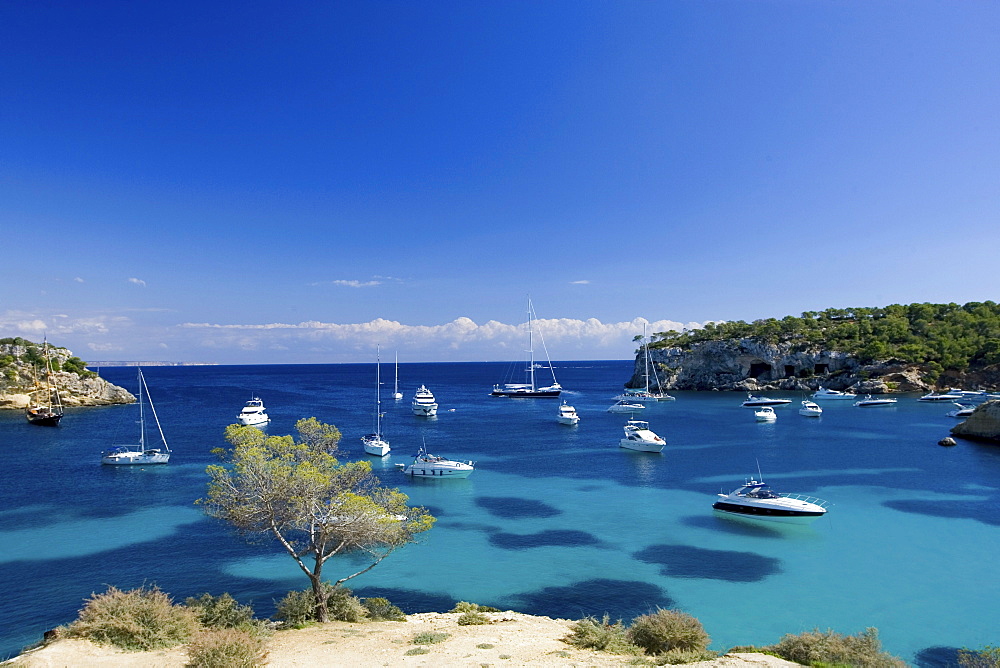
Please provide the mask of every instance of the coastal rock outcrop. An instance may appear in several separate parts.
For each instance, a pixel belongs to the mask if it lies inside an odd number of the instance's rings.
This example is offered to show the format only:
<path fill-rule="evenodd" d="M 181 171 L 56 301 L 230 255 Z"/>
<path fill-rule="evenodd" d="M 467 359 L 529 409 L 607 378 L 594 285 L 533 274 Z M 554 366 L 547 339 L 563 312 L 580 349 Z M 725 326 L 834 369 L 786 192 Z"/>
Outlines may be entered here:
<path fill-rule="evenodd" d="M 24 409 L 32 400 L 32 392 L 35 387 L 35 365 L 30 360 L 40 347 L 26 342 L 16 344 L 0 344 L 0 409 Z M 90 372 L 60 370 L 51 374 L 51 382 L 58 390 L 63 406 L 92 406 L 133 403 L 137 400 L 130 392 L 105 380 Z M 60 369 L 64 367 L 73 368 L 78 361 L 68 349 L 49 346 L 48 354 Z"/>
<path fill-rule="evenodd" d="M 956 436 L 971 439 L 995 441 L 1000 441 L 1000 400 L 991 400 L 982 404 L 963 422 L 952 427 L 951 433 Z"/>

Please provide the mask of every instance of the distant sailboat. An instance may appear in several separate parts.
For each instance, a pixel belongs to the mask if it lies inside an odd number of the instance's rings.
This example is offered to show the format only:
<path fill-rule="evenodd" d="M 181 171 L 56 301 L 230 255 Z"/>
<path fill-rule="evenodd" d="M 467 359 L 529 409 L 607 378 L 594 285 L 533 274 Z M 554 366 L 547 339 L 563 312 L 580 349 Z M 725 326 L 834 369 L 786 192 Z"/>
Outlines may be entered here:
<path fill-rule="evenodd" d="M 555 377 L 554 370 L 542 337 L 540 333 L 539 334 L 546 357 L 547 366 L 552 376 L 552 385 L 545 387 L 537 387 L 535 375 L 536 369 L 545 368 L 546 365 L 536 364 L 533 357 L 532 338 L 533 333 L 532 322 L 536 317 L 529 297 L 527 310 L 528 350 L 527 366 L 525 370 L 527 383 L 507 383 L 503 385 L 496 384 L 490 396 L 499 397 L 558 397 L 562 389 Z"/>
<path fill-rule="evenodd" d="M 138 371 L 138 381 L 139 431 L 137 444 L 121 445 L 113 446 L 102 454 L 101 463 L 109 465 L 130 465 L 167 464 L 171 454 L 160 424 L 142 372 L 140 367 Z M 162 447 L 150 448 L 148 443 L 144 405 L 143 399 L 144 395 L 155 423 Z"/>
<path fill-rule="evenodd" d="M 395 355 L 395 374 L 394 385 L 393 400 L 400 400 L 403 398 L 403 394 L 399 391 L 398 386 L 398 351 Z"/>
<path fill-rule="evenodd" d="M 34 380 L 35 388 L 30 394 L 34 395 L 44 392 L 44 399 L 35 398 L 33 403 L 29 404 L 25 409 L 25 417 L 30 424 L 41 426 L 57 426 L 63 415 L 63 410 L 58 390 L 51 382 L 51 363 L 48 352 L 47 337 L 43 344 L 43 356 L 45 367 L 45 387 L 41 386 L 38 381 L 37 372 Z"/>
<path fill-rule="evenodd" d="M 389 454 L 390 450 L 390 444 L 384 438 L 381 431 L 381 421 L 380 390 L 381 386 L 380 377 L 380 360 L 377 348 L 376 381 L 375 424 L 375 432 L 362 437 L 363 446 L 367 454 L 383 457 Z"/>

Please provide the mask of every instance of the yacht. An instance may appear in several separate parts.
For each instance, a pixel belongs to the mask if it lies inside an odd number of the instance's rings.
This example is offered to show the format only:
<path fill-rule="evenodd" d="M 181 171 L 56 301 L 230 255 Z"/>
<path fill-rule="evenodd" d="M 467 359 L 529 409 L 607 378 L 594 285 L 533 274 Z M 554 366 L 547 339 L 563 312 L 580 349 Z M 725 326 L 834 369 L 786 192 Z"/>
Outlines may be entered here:
<path fill-rule="evenodd" d="M 798 411 L 800 415 L 812 417 L 818 417 L 822 415 L 822 408 L 817 404 L 808 400 L 803 400 L 801 403 L 801 407 Z"/>
<path fill-rule="evenodd" d="M 661 452 L 663 448 L 666 444 L 665 440 L 649 429 L 648 422 L 639 420 L 629 419 L 624 427 L 624 432 L 625 436 L 619 441 L 620 447 L 633 450 L 647 452 Z"/>
<path fill-rule="evenodd" d="M 565 400 L 559 407 L 557 419 L 560 424 L 573 426 L 579 423 L 580 418 L 576 411 L 575 407 L 568 405 Z"/>
<path fill-rule="evenodd" d="M 646 407 L 641 403 L 635 402 L 631 402 L 624 400 L 620 400 L 607 409 L 607 412 L 618 413 L 627 413 L 644 410 Z"/>
<path fill-rule="evenodd" d="M 946 401 L 950 402 L 954 402 L 958 399 L 962 398 L 963 394 L 962 390 L 950 390 L 946 393 L 935 393 L 933 391 L 918 398 L 918 401 L 927 402 L 942 402 Z"/>
<path fill-rule="evenodd" d="M 527 307 L 527 328 L 528 358 L 524 371 L 526 383 L 513 383 L 495 384 L 490 394 L 495 397 L 527 398 L 550 397 L 558 397 L 562 390 L 561 385 L 557 382 L 552 364 L 540 332 L 539 337 L 545 352 L 547 364 L 542 366 L 534 361 L 532 320 L 537 319 L 529 297 Z M 551 385 L 541 387 L 536 381 L 536 370 L 548 368 L 552 381 Z"/>
<path fill-rule="evenodd" d="M 719 498 L 713 505 L 713 509 L 722 513 L 775 521 L 797 522 L 801 523 L 812 521 L 828 512 L 825 506 L 829 503 L 818 498 L 794 494 L 779 494 L 771 490 L 766 483 L 752 479 L 729 494 L 719 493 Z"/>
<path fill-rule="evenodd" d="M 438 405 L 432 392 L 423 385 L 417 389 L 412 402 L 412 410 L 415 416 L 430 417 L 436 416 Z"/>
<path fill-rule="evenodd" d="M 786 399 L 773 399 L 762 396 L 758 396 L 748 393 L 748 399 L 742 403 L 742 407 L 751 407 L 766 406 L 783 405 L 792 403 L 792 400 Z"/>
<path fill-rule="evenodd" d="M 675 397 L 659 389 L 659 381 L 656 371 L 655 364 L 652 364 L 648 348 L 648 341 L 646 335 L 646 327 L 644 322 L 642 340 L 642 347 L 644 354 L 644 373 L 645 385 L 644 389 L 637 389 L 626 388 L 622 394 L 615 397 L 616 399 L 633 402 L 658 401 L 675 401 Z M 656 387 L 655 391 L 650 389 L 649 374 L 650 369 L 652 369 Z"/>
<path fill-rule="evenodd" d="M 754 411 L 756 421 L 761 422 L 774 422 L 777 418 L 775 411 L 769 406 L 763 406 Z"/>
<path fill-rule="evenodd" d="M 858 407 L 881 406 L 897 404 L 897 399 L 893 398 L 887 398 L 873 397 L 869 394 L 863 399 L 855 402 L 854 405 Z"/>
<path fill-rule="evenodd" d="M 29 396 L 36 395 L 25 409 L 25 417 L 29 424 L 41 426 L 57 426 L 64 415 L 58 388 L 52 381 L 51 374 L 52 369 L 49 357 L 47 341 L 47 336 L 44 340 L 43 353 L 43 358 L 45 366 L 45 387 L 40 386 L 35 370 L 34 387 Z"/>
<path fill-rule="evenodd" d="M 976 406 L 969 406 L 955 402 L 956 408 L 946 413 L 946 417 L 963 418 L 970 416 L 976 409 Z"/>
<path fill-rule="evenodd" d="M 171 452 L 165 438 L 141 370 L 138 369 L 138 408 L 139 418 L 137 422 L 138 426 L 138 443 L 126 445 L 114 445 L 102 454 L 101 463 L 107 465 L 140 465 L 165 464 L 169 462 Z M 150 438 L 147 434 L 147 421 L 145 407 L 147 402 L 162 447 L 150 447 Z"/>
<path fill-rule="evenodd" d="M 395 465 L 405 474 L 414 477 L 443 478 L 467 478 L 474 470 L 474 461 L 465 462 L 445 459 L 445 458 L 427 453 L 426 446 L 422 445 L 412 463 L 408 465 L 400 464 Z"/>
<path fill-rule="evenodd" d="M 856 395 L 852 393 L 828 389 L 820 386 L 818 390 L 812 394 L 812 399 L 817 400 L 852 400 L 856 399 Z"/>
<path fill-rule="evenodd" d="M 237 417 L 238 422 L 246 426 L 262 424 L 269 422 L 269 417 L 263 404 L 262 400 L 258 397 L 252 397 L 241 410 Z"/>

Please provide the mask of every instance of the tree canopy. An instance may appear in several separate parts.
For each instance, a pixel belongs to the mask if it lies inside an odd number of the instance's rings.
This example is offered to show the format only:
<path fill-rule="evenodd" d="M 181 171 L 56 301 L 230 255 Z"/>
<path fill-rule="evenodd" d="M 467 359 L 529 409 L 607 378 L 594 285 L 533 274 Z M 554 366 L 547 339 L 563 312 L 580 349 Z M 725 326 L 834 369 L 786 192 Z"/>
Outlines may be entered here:
<path fill-rule="evenodd" d="M 372 473 L 369 461 L 340 463 L 330 451 L 331 442 L 334 450 L 341 433 L 334 427 L 311 418 L 297 422 L 298 440 L 290 436 L 269 436 L 254 427 L 231 424 L 226 430 L 226 440 L 234 447 L 215 450 L 224 463 L 207 467 L 210 480 L 206 498 L 199 500 L 209 515 L 227 521 L 248 539 L 270 537 L 278 541 L 311 581 L 316 607 L 316 620 L 326 621 L 329 587 L 323 587 L 322 568 L 330 558 L 350 553 L 366 555 L 367 565 L 334 581 L 335 587 L 371 569 L 397 548 L 414 541 L 416 535 L 431 528 L 435 520 L 423 508 L 407 506 L 408 497 L 396 489 L 384 487 Z"/>
<path fill-rule="evenodd" d="M 656 333 L 650 347 L 679 347 L 687 349 L 698 342 L 742 338 L 756 338 L 770 343 L 789 342 L 800 345 L 802 349 L 822 348 L 854 354 L 863 363 L 893 359 L 909 363 L 926 364 L 935 368 L 960 371 L 1000 363 L 1000 305 L 991 301 L 967 303 L 963 305 L 919 303 L 881 307 L 834 308 L 803 313 L 800 317 L 790 316 L 757 320 L 752 322 L 736 321 L 709 323 L 702 329 Z"/>

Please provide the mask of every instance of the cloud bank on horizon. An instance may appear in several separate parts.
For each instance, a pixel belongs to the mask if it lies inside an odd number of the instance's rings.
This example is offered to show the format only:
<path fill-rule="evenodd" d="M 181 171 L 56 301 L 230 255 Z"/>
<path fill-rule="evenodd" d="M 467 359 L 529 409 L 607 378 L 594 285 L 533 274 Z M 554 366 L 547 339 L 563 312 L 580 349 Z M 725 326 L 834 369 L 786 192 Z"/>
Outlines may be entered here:
<path fill-rule="evenodd" d="M 8 335 L 37 340 L 44 334 L 55 345 L 67 347 L 79 356 L 109 360 L 148 360 L 232 363 L 318 363 L 370 361 L 376 344 L 387 350 L 397 350 L 404 361 L 471 361 L 520 359 L 526 347 L 526 326 L 490 320 L 480 324 L 465 316 L 438 325 L 409 325 L 380 317 L 368 322 L 343 324 L 317 321 L 289 323 L 231 324 L 186 322 L 161 326 L 127 314 L 100 314 L 75 318 L 60 313 L 46 316 L 10 311 L 0 316 L 0 328 Z M 629 321 L 606 323 L 594 318 L 584 320 L 567 318 L 534 320 L 536 355 L 542 355 L 539 337 L 553 359 L 628 359 L 635 353 L 634 336 L 642 334 L 644 325 L 647 333 L 698 328 L 704 323 L 683 323 L 665 319 L 652 321 L 640 317 Z"/>

